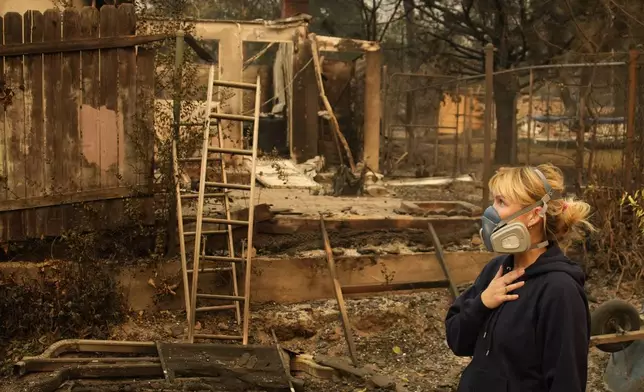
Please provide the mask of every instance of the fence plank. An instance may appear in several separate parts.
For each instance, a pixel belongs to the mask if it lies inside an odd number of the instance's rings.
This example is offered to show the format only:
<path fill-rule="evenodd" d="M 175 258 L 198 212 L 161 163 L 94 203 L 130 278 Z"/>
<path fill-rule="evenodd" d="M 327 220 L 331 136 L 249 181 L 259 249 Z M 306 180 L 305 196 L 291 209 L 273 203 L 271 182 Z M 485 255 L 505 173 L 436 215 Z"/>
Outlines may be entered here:
<path fill-rule="evenodd" d="M 153 163 L 155 136 L 154 125 L 154 99 L 155 51 L 139 47 L 137 54 L 137 104 L 136 106 L 137 112 L 135 129 L 140 138 L 142 145 L 142 152 L 139 157 L 142 162 L 141 166 L 143 171 L 140 181 L 149 187 L 148 190 L 152 192 L 153 182 Z"/>
<path fill-rule="evenodd" d="M 80 191 L 81 156 L 79 119 L 81 67 L 80 58 L 80 52 L 67 52 L 62 54 L 62 102 L 64 109 L 60 114 L 65 125 L 60 136 L 64 141 L 57 152 L 58 161 L 62 163 L 61 175 L 66 179 L 62 192 L 66 193 Z M 80 23 L 80 14 L 78 9 L 69 7 L 63 11 L 63 41 L 81 38 Z M 64 227 L 75 227 L 76 209 L 72 206 L 63 207 Z"/>
<path fill-rule="evenodd" d="M 26 173 L 25 136 L 25 93 L 23 75 L 23 56 L 5 57 L 5 73 L 7 85 L 14 92 L 10 104 L 6 106 L 5 139 L 7 143 L 8 195 L 8 200 L 22 199 L 26 197 Z M 4 15 L 4 32 L 6 44 L 23 44 L 23 18 L 19 13 L 11 12 Z M 10 215 L 8 231 L 12 238 L 20 240 L 25 238 L 25 227 L 22 212 L 15 212 Z"/>
<path fill-rule="evenodd" d="M 44 59 L 44 67 L 45 71 L 43 80 L 44 86 L 45 139 L 45 187 L 48 194 L 57 194 L 61 192 L 58 186 L 60 179 L 56 178 L 55 168 L 57 164 L 55 153 L 58 149 L 57 144 L 61 140 L 56 136 L 62 134 L 64 125 L 61 120 L 60 114 L 62 110 L 61 101 L 62 58 L 62 54 L 45 54 Z M 51 9 L 44 12 L 44 42 L 61 42 L 61 19 L 58 10 Z M 48 210 L 46 235 L 58 235 L 62 224 L 62 211 L 58 208 L 52 208 Z"/>
<path fill-rule="evenodd" d="M 25 99 L 22 69 L 22 57 L 5 57 L 5 73 L 7 86 L 12 90 L 13 94 L 10 104 L 6 106 L 6 140 L 8 144 L 7 158 L 8 168 L 8 199 L 20 199 L 26 197 L 25 172 L 24 135 L 24 105 Z M 19 13 L 11 12 L 5 15 L 4 35 L 6 44 L 15 44 L 22 43 L 22 17 Z"/>
<path fill-rule="evenodd" d="M 44 130 L 43 95 L 43 55 L 24 56 L 24 74 L 26 96 L 25 105 L 25 120 L 27 144 L 26 176 L 27 190 L 27 198 L 40 197 L 44 195 L 44 164 L 45 160 L 44 143 L 45 139 Z M 44 18 L 42 13 L 38 11 L 27 11 L 24 15 L 24 43 L 38 43 L 43 41 L 44 33 Z M 46 210 L 37 209 L 24 212 L 26 215 L 27 237 L 37 238 L 46 229 Z"/>
<path fill-rule="evenodd" d="M 91 190 L 100 188 L 101 180 L 100 139 L 100 133 L 98 112 L 99 106 L 100 82 L 97 76 L 99 72 L 99 50 L 89 50 L 81 52 L 82 64 L 82 102 L 80 122 L 81 126 L 82 150 L 82 171 L 81 182 L 83 190 Z M 98 9 L 91 7 L 84 7 L 81 12 L 81 32 L 83 37 L 92 38 L 98 38 L 99 32 L 100 15 Z"/>
<path fill-rule="evenodd" d="M 61 175 L 67 180 L 62 192 L 77 192 L 80 188 L 80 131 L 79 127 L 80 85 L 80 52 L 68 52 L 62 54 L 62 102 L 64 109 L 60 114 L 65 125 L 62 136 L 65 143 L 61 143 L 60 149 L 56 152 L 62 167 Z M 76 8 L 66 8 L 63 13 L 63 40 L 72 40 L 80 37 L 80 14 Z"/>
<path fill-rule="evenodd" d="M 117 177 L 119 172 L 118 165 L 119 160 L 118 153 L 119 149 L 118 142 L 117 112 L 118 82 L 118 64 L 117 49 L 108 49 L 100 51 L 100 61 L 101 65 L 100 76 L 101 82 L 100 101 L 100 120 L 101 170 L 101 184 L 103 188 L 118 186 L 119 182 Z M 117 11 L 114 6 L 108 5 L 100 8 L 100 37 L 107 37 L 118 35 Z"/>
<path fill-rule="evenodd" d="M 119 77 L 119 116 L 122 120 L 119 136 L 119 172 L 126 186 L 132 186 L 140 184 L 139 176 L 143 170 L 140 164 L 142 160 L 139 156 L 137 147 L 140 136 L 136 133 L 134 117 L 136 113 L 136 56 L 135 47 L 118 49 Z M 118 18 L 118 35 L 134 35 L 136 31 L 136 18 L 134 6 L 126 3 L 121 5 L 117 8 Z"/>

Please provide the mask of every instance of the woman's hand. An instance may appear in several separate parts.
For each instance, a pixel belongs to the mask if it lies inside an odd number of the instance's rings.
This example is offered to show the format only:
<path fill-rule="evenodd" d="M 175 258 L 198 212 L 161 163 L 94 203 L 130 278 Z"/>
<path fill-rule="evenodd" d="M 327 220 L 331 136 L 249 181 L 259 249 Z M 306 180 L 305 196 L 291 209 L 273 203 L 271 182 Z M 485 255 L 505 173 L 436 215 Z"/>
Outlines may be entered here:
<path fill-rule="evenodd" d="M 503 303 L 507 301 L 513 301 L 518 299 L 518 295 L 509 293 L 523 286 L 526 282 L 522 281 L 516 283 L 512 283 L 526 272 L 524 269 L 514 270 L 505 275 L 502 275 L 503 266 L 501 266 L 494 278 L 483 292 L 481 295 L 481 300 L 486 307 L 490 309 L 495 309 Z"/>

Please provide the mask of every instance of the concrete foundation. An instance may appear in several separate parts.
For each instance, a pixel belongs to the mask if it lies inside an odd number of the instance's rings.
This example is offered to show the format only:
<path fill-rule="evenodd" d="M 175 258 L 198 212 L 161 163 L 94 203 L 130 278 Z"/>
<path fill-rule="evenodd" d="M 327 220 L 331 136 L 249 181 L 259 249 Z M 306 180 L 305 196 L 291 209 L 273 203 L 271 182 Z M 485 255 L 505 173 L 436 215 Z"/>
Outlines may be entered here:
<path fill-rule="evenodd" d="M 309 258 L 259 258 L 254 260 L 251 298 L 254 303 L 276 302 L 283 303 L 292 303 L 334 298 L 325 257 L 311 257 Z M 351 257 L 347 256 L 337 257 L 335 266 L 342 286 L 380 285 L 413 282 L 440 282 L 445 278 L 434 253 L 418 253 L 416 254 Z M 127 299 L 128 308 L 135 311 L 143 310 L 150 311 L 181 309 L 185 306 L 181 287 L 174 287 L 175 295 L 157 296 L 164 284 L 181 283 L 180 262 L 170 261 L 150 266 L 140 267 L 122 267 L 114 268 Z M 484 265 L 495 255 L 485 252 L 447 252 L 445 257 L 456 285 L 472 282 L 478 276 Z M 54 269 L 50 267 L 56 262 L 38 263 L 13 262 L 0 264 L 0 278 L 11 275 L 36 281 L 42 278 L 42 271 Z M 204 274 L 200 286 L 204 292 L 215 292 L 214 275 Z"/>

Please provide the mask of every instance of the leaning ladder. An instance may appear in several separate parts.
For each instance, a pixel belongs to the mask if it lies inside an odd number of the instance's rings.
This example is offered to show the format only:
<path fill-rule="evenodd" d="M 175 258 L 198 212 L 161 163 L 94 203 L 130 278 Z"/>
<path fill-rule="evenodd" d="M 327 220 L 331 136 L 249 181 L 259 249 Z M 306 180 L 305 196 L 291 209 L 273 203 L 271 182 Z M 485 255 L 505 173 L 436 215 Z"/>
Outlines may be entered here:
<path fill-rule="evenodd" d="M 260 104 L 260 77 L 257 78 L 256 84 L 215 80 L 215 65 L 210 65 L 205 120 L 201 157 L 178 159 L 176 139 L 173 143 L 174 174 L 177 179 L 176 184 L 177 211 L 183 281 L 188 325 L 188 342 L 193 343 L 194 339 L 241 340 L 245 346 L 248 342 L 250 315 L 250 287 L 253 235 L 255 189 L 257 150 Z M 242 323 L 242 335 L 195 334 L 196 312 L 227 310 L 235 310 L 237 324 Z M 213 90 L 214 86 L 255 91 L 255 101 L 254 116 L 220 113 L 219 104 L 213 102 Z M 253 121 L 252 149 L 242 149 L 224 148 L 224 138 L 221 120 L 238 121 Z M 231 271 L 233 290 L 232 295 L 203 294 L 198 292 L 199 273 L 214 273 L 220 271 Z M 250 175 L 250 184 L 230 184 L 227 180 L 225 155 L 251 156 Z M 186 193 L 182 191 L 179 181 L 179 165 L 183 162 L 200 162 L 199 193 Z M 229 194 L 231 190 L 250 191 L 250 201 L 248 221 L 231 219 Z M 202 246 L 202 236 L 227 234 L 228 256 L 206 255 L 206 246 Z M 246 258 L 235 255 L 232 229 L 236 226 L 248 226 Z M 207 198 L 223 199 L 225 219 L 204 217 L 204 203 Z M 220 160 L 221 182 L 209 182 L 206 177 L 208 161 Z M 182 200 L 198 198 L 196 216 L 188 217 L 183 215 Z M 245 261 L 245 274 L 244 295 L 240 297 L 238 288 L 237 265 Z M 188 268 L 186 244 L 186 237 L 194 237 L 193 264 L 191 269 Z M 226 305 L 197 307 L 198 298 L 205 299 L 231 301 Z M 218 148 L 210 145 L 210 131 L 213 119 L 217 127 Z M 196 228 L 194 232 L 184 232 L 184 219 L 192 219 L 196 221 Z M 226 225 L 226 230 L 203 230 L 203 223 Z M 228 263 L 227 267 L 204 268 L 199 266 L 201 262 Z M 206 193 L 206 188 L 221 190 L 216 193 Z M 240 310 L 239 302 L 243 302 L 243 317 Z M 188 285 L 192 273 L 192 285 Z M 211 152 L 219 155 L 210 157 Z"/>

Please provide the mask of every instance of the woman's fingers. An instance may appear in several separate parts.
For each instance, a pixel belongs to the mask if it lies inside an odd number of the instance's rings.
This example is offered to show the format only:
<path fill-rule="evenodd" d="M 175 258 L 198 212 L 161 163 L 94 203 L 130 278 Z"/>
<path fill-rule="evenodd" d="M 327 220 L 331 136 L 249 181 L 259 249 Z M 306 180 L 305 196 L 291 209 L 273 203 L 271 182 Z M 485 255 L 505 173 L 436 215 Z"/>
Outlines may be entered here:
<path fill-rule="evenodd" d="M 512 292 L 513 291 L 525 285 L 525 281 L 521 281 L 513 284 L 511 284 L 505 287 L 506 293 Z"/>
<path fill-rule="evenodd" d="M 523 275 L 526 271 L 524 269 L 520 269 L 518 270 L 514 270 L 503 276 L 503 282 L 507 285 L 511 284 L 513 282 Z"/>
<path fill-rule="evenodd" d="M 504 295 L 500 297 L 501 301 L 505 302 L 517 300 L 519 297 L 519 296 L 515 294 L 511 294 L 509 295 Z"/>

